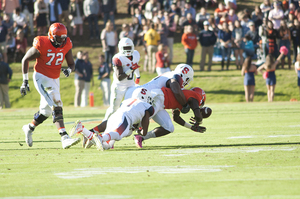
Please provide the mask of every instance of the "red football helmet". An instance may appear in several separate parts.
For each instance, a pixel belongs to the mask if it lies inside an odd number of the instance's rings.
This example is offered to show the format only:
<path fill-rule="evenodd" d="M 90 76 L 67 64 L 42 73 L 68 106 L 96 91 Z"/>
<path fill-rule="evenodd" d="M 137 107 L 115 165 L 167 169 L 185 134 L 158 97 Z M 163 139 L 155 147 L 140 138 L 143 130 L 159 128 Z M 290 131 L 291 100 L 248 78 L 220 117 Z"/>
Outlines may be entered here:
<path fill-rule="evenodd" d="M 198 87 L 195 87 L 191 89 L 193 91 L 197 93 L 201 96 L 202 96 L 202 100 L 203 101 L 199 102 L 199 106 L 202 106 L 200 107 L 204 106 L 204 104 L 206 100 L 206 95 L 204 91 L 203 89 L 202 91 L 202 89 Z"/>
<path fill-rule="evenodd" d="M 67 35 L 67 28 L 61 23 L 54 23 L 49 27 L 48 36 L 49 40 L 56 45 L 60 47 L 66 41 Z"/>

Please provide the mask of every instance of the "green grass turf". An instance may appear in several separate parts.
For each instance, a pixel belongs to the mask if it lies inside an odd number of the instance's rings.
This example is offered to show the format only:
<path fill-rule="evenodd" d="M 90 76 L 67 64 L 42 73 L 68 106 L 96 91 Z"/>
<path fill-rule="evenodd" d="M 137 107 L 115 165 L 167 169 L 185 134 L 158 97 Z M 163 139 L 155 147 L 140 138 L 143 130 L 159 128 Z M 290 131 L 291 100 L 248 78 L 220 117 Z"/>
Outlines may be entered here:
<path fill-rule="evenodd" d="M 211 117 L 205 120 L 203 125 L 207 127 L 207 132 L 203 134 L 193 132 L 176 124 L 174 133 L 164 137 L 145 141 L 143 150 L 136 148 L 132 136 L 115 143 L 115 149 L 102 152 L 97 151 L 94 147 L 90 149 L 82 149 L 80 144 L 66 150 L 61 149 L 60 137 L 50 119 L 37 128 L 33 136 L 34 142 L 32 148 L 27 147 L 24 141 L 24 135 L 21 128 L 25 124 L 31 121 L 36 108 L 3 110 L 0 116 L 0 197 L 17 198 L 23 196 L 42 196 L 30 198 L 177 198 L 300 198 L 300 163 L 299 102 L 276 102 L 274 103 L 206 103 L 213 111 Z M 87 128 L 93 127 L 104 117 L 105 109 L 97 108 L 80 108 L 76 109 L 68 107 L 64 109 L 66 128 L 70 129 L 74 121 L 81 119 Z M 187 113 L 183 118 L 188 119 L 192 113 Z M 158 125 L 150 123 L 150 130 Z"/>

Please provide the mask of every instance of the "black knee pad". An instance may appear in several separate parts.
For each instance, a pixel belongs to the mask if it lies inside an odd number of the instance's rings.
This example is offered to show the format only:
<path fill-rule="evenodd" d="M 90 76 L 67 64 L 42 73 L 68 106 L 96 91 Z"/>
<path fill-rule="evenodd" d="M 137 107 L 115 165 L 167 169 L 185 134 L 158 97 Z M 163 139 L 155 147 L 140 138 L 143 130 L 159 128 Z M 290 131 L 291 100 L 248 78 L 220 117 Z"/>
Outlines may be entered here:
<path fill-rule="evenodd" d="M 54 123 L 60 120 L 63 120 L 63 114 L 62 107 L 54 107 L 52 114 L 53 116 L 53 123 Z"/>
<path fill-rule="evenodd" d="M 39 124 L 43 123 L 43 121 L 44 121 L 49 117 L 43 116 L 45 115 L 40 114 L 39 110 L 38 112 L 34 114 L 34 120 Z"/>

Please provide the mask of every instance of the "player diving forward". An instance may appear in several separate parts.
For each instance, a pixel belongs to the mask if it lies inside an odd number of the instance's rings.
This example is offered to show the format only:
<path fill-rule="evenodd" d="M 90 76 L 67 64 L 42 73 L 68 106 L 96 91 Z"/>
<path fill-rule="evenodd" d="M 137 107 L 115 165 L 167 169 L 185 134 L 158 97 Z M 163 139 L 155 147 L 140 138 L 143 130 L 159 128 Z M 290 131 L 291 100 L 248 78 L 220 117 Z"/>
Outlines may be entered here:
<path fill-rule="evenodd" d="M 149 92 L 144 88 L 140 88 L 135 90 L 131 98 L 123 101 L 119 109 L 108 118 L 107 123 L 107 127 L 102 135 L 95 134 L 82 126 L 81 122 L 77 123 L 75 130 L 76 133 L 82 133 L 84 137 L 85 137 L 95 144 L 97 149 L 102 151 L 112 147 L 106 142 L 113 141 L 118 141 L 125 137 L 129 136 L 133 133 L 131 129 L 140 124 L 146 133 L 149 125 L 149 118 L 153 115 L 155 110 L 151 104 L 152 103 L 152 99 Z"/>
<path fill-rule="evenodd" d="M 145 87 L 149 92 L 153 89 L 160 89 L 164 87 L 170 88 L 175 97 L 176 100 L 182 105 L 181 112 L 183 113 L 187 113 L 190 109 L 190 108 L 182 91 L 182 87 L 183 88 L 190 83 L 193 79 L 194 72 L 191 66 L 190 66 L 186 64 L 179 64 L 175 69 L 174 71 L 168 72 L 156 77 L 149 82 L 141 86 L 135 87 L 131 87 L 127 89 L 126 90 L 125 99 L 131 98 L 132 96 L 133 91 L 138 88 Z M 105 117 L 105 118 L 102 123 L 90 130 L 96 133 L 103 132 L 106 128 L 106 120 L 104 120 L 108 118 Z M 166 131 L 173 132 L 174 128 L 172 122 L 170 123 L 165 123 L 164 127 Z M 87 139 L 83 139 L 83 147 L 88 145 L 88 143 L 86 143 Z M 159 115 L 156 117 L 164 117 Z M 163 128 L 158 130 L 163 131 Z M 107 116 L 108 111 L 107 109 L 106 115 Z M 163 132 L 161 133 L 165 133 L 167 132 Z"/>
<path fill-rule="evenodd" d="M 25 134 L 25 141 L 30 148 L 33 145 L 32 134 L 36 127 L 42 123 L 52 114 L 53 120 L 61 136 L 62 147 L 65 149 L 77 144 L 80 140 L 80 138 L 73 139 L 69 137 L 64 127 L 62 103 L 60 93 L 60 85 L 59 78 L 61 69 L 66 77 L 68 77 L 75 66 L 72 53 L 72 43 L 69 37 L 67 37 L 67 29 L 62 23 L 53 23 L 49 28 L 48 36 L 38 36 L 34 38 L 33 45 L 26 53 L 22 60 L 23 83 L 19 90 L 23 96 L 29 91 L 28 76 L 29 61 L 36 59 L 34 67 L 33 79 L 35 87 L 40 95 L 40 104 L 39 111 L 34 114 L 34 118 L 31 123 L 24 125 L 22 128 Z M 62 69 L 61 65 L 66 57 L 68 69 Z"/>
<path fill-rule="evenodd" d="M 152 93 L 155 93 L 154 102 L 153 106 L 155 110 L 155 114 L 152 117 L 153 120 L 157 122 L 160 126 L 146 133 L 145 133 L 143 128 L 141 134 L 145 136 L 135 135 L 134 138 L 137 147 L 142 149 L 142 141 L 152 138 L 161 137 L 166 135 L 174 131 L 174 125 L 173 127 L 172 121 L 168 113 L 165 109 L 173 109 L 173 120 L 177 123 L 190 129 L 194 131 L 203 133 L 207 129 L 198 125 L 202 123 L 203 118 L 199 108 L 204 105 L 206 98 L 206 94 L 201 88 L 195 87 L 190 90 L 183 90 L 183 93 L 187 102 L 193 111 L 194 115 L 190 120 L 190 124 L 184 121 L 180 116 L 180 110 L 182 109 L 182 105 L 177 101 L 174 95 L 170 89 L 163 87 L 162 89 L 152 90 Z M 166 128 L 173 128 L 171 132 Z"/>

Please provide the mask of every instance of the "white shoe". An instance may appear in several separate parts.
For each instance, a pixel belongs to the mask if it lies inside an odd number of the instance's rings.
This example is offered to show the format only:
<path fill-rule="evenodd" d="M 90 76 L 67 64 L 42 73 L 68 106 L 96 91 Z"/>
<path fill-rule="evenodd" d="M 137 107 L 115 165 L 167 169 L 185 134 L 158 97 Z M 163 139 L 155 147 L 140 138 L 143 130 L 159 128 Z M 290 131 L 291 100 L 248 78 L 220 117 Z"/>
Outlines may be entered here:
<path fill-rule="evenodd" d="M 82 143 L 82 147 L 85 148 L 86 145 L 88 141 L 88 140 L 83 134 L 82 138 L 83 137 Z"/>
<path fill-rule="evenodd" d="M 94 145 L 96 145 L 96 141 L 95 143 L 94 138 L 93 136 L 92 140 L 87 140 L 85 147 L 86 149 L 90 148 Z"/>
<path fill-rule="evenodd" d="M 29 125 L 30 124 L 27 124 L 23 126 L 22 129 L 24 131 L 25 135 L 25 140 L 28 146 L 31 147 L 32 147 L 33 144 L 32 135 L 33 130 L 30 130 Z"/>
<path fill-rule="evenodd" d="M 83 126 L 80 120 L 77 120 L 69 132 L 71 138 L 72 137 L 76 134 L 79 133 L 81 133 L 83 129 Z"/>
<path fill-rule="evenodd" d="M 80 138 L 76 138 L 74 139 L 69 136 L 69 135 L 65 135 L 61 137 L 62 147 L 64 149 L 70 148 L 71 146 L 75 145 L 80 142 Z"/>
<path fill-rule="evenodd" d="M 97 150 L 103 151 L 104 149 L 102 141 L 103 143 L 103 141 L 101 136 L 96 134 L 93 134 L 93 139 L 95 142 Z"/>

